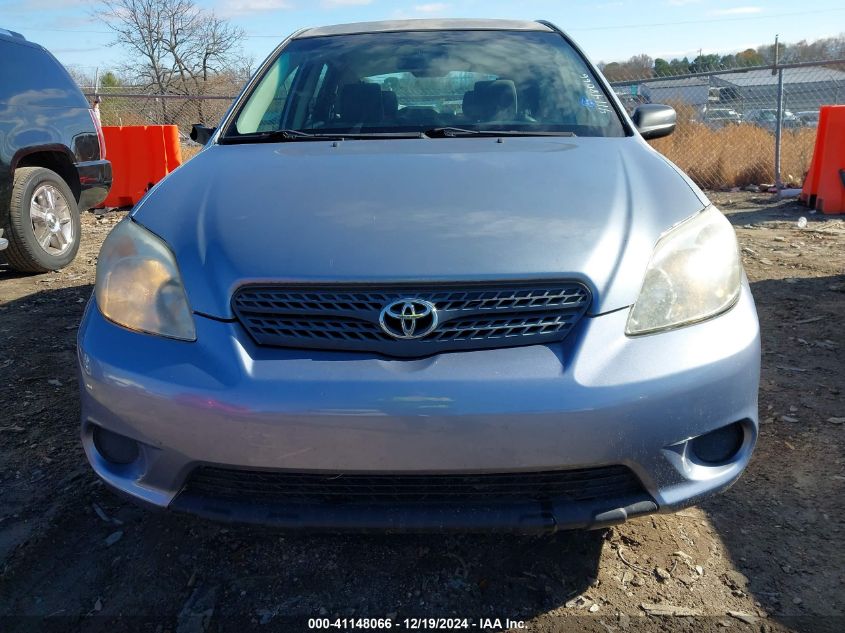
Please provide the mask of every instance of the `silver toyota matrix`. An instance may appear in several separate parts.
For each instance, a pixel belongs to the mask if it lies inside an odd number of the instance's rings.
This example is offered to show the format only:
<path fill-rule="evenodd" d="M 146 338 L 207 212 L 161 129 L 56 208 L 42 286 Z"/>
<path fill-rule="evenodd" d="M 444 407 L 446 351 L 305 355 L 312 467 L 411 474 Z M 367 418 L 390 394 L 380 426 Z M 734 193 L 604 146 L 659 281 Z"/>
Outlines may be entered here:
<path fill-rule="evenodd" d="M 84 448 L 94 469 L 110 487 L 142 504 L 223 520 L 315 529 L 494 530 L 544 531 L 608 526 L 645 513 L 674 511 L 730 486 L 744 471 L 756 442 L 760 348 L 757 316 L 731 225 L 688 178 L 645 142 L 673 132 L 676 112 L 664 105 L 642 104 L 629 117 L 603 77 L 564 33 L 547 22 L 472 20 L 412 20 L 303 29 L 284 41 L 266 60 L 216 128 L 194 127 L 203 151 L 159 183 L 107 237 L 99 257 L 95 289 L 77 338 Z"/>

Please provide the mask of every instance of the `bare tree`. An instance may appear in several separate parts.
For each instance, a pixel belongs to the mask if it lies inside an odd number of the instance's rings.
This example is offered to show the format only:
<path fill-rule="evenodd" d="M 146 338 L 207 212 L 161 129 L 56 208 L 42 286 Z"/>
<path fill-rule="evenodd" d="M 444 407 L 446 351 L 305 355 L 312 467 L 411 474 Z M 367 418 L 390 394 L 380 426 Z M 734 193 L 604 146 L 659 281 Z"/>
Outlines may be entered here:
<path fill-rule="evenodd" d="M 71 77 L 77 85 L 84 88 L 93 87 L 95 83 L 95 77 L 88 67 L 86 67 L 75 65 L 67 65 L 66 63 L 65 67 Z"/>
<path fill-rule="evenodd" d="M 98 15 L 116 35 L 114 45 L 124 48 L 129 55 L 123 73 L 148 88 L 153 88 L 161 94 L 177 94 L 196 95 L 205 93 L 210 79 L 221 73 L 229 73 L 242 62 L 240 48 L 244 35 L 242 31 L 216 15 L 199 7 L 191 0 L 102 0 Z"/>

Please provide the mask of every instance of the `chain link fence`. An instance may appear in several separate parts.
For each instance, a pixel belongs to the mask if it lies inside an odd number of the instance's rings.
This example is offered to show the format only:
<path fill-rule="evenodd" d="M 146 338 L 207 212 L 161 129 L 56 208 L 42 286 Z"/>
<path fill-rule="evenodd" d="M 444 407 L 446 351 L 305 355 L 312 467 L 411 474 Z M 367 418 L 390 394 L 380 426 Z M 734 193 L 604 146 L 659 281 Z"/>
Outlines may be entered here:
<path fill-rule="evenodd" d="M 678 114 L 678 124 L 674 135 L 651 142 L 653 146 L 689 174 L 699 186 L 709 189 L 781 184 L 785 186 L 801 186 L 812 156 L 820 106 L 845 103 L 845 59 L 770 66 L 726 69 L 672 76 L 655 76 L 650 72 L 638 77 L 613 77 L 611 84 L 629 112 L 641 103 L 663 103 L 674 106 Z"/>
<path fill-rule="evenodd" d="M 642 103 L 664 103 L 673 106 L 679 115 L 675 134 L 652 142 L 653 146 L 684 170 L 702 188 L 711 189 L 780 184 L 800 187 L 812 156 L 820 105 L 845 104 L 845 59 L 773 66 L 724 69 L 673 76 L 656 76 L 652 69 L 644 69 L 635 76 L 619 77 L 617 71 L 611 79 L 611 85 L 629 112 Z M 184 159 L 191 157 L 200 148 L 188 138 L 193 122 L 216 127 L 235 95 L 162 95 L 146 93 L 127 87 L 98 90 L 103 125 L 133 125 L 174 124 L 179 127 Z M 85 93 L 92 99 L 95 94 L 89 89 Z"/>
<path fill-rule="evenodd" d="M 86 96 L 92 101 L 96 95 L 101 98 L 100 109 L 101 124 L 109 126 L 144 125 L 176 125 L 179 129 L 183 159 L 187 160 L 200 149 L 200 145 L 190 140 L 189 135 L 193 124 L 197 123 L 210 126 L 216 126 L 231 104 L 235 95 L 166 95 L 145 93 L 131 87 L 119 87 L 110 89 L 101 89 L 96 92 L 88 88 L 83 89 Z"/>

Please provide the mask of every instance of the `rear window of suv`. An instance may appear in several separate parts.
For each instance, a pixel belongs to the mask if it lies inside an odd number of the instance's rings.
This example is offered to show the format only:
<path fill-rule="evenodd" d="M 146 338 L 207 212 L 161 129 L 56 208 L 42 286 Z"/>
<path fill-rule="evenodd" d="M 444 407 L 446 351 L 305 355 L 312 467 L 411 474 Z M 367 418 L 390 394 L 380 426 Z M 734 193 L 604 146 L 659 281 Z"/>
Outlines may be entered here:
<path fill-rule="evenodd" d="M 561 35 L 552 32 L 470 30 L 373 33 L 294 39 L 267 68 L 235 116 L 226 137 L 289 130 L 317 133 L 420 132 L 436 127 L 451 126 L 470 129 L 545 132 L 567 132 L 582 136 L 624 136 L 624 127 L 603 86 L 580 54 Z"/>
<path fill-rule="evenodd" d="M 80 91 L 67 72 L 53 56 L 41 47 L 24 41 L 17 41 L 0 37 L 0 103 L 23 106 L 76 107 L 89 107 Z"/>

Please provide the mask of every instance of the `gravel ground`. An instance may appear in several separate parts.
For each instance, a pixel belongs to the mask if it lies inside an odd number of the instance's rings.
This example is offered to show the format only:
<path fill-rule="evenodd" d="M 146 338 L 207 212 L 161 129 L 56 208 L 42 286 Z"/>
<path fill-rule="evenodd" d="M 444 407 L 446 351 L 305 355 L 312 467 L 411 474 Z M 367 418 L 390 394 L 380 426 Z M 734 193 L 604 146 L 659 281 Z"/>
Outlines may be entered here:
<path fill-rule="evenodd" d="M 59 273 L 22 277 L 0 267 L 0 630 L 179 631 L 306 630 L 309 617 L 390 618 L 400 621 L 412 616 L 469 618 L 470 629 L 554 631 L 845 631 L 845 511 L 845 379 L 845 221 L 812 214 L 792 202 L 746 193 L 712 195 L 736 226 L 763 330 L 763 372 L 760 400 L 762 426 L 757 452 L 745 476 L 725 494 L 675 515 L 640 518 L 610 530 L 529 538 L 508 536 L 310 535 L 220 525 L 188 517 L 143 511 L 111 495 L 89 470 L 78 440 L 78 402 L 74 360 L 75 332 L 93 281 L 98 246 L 123 213 L 85 214 L 83 246 L 74 264 Z M 795 221 L 803 214 L 809 222 L 802 230 Z"/>

